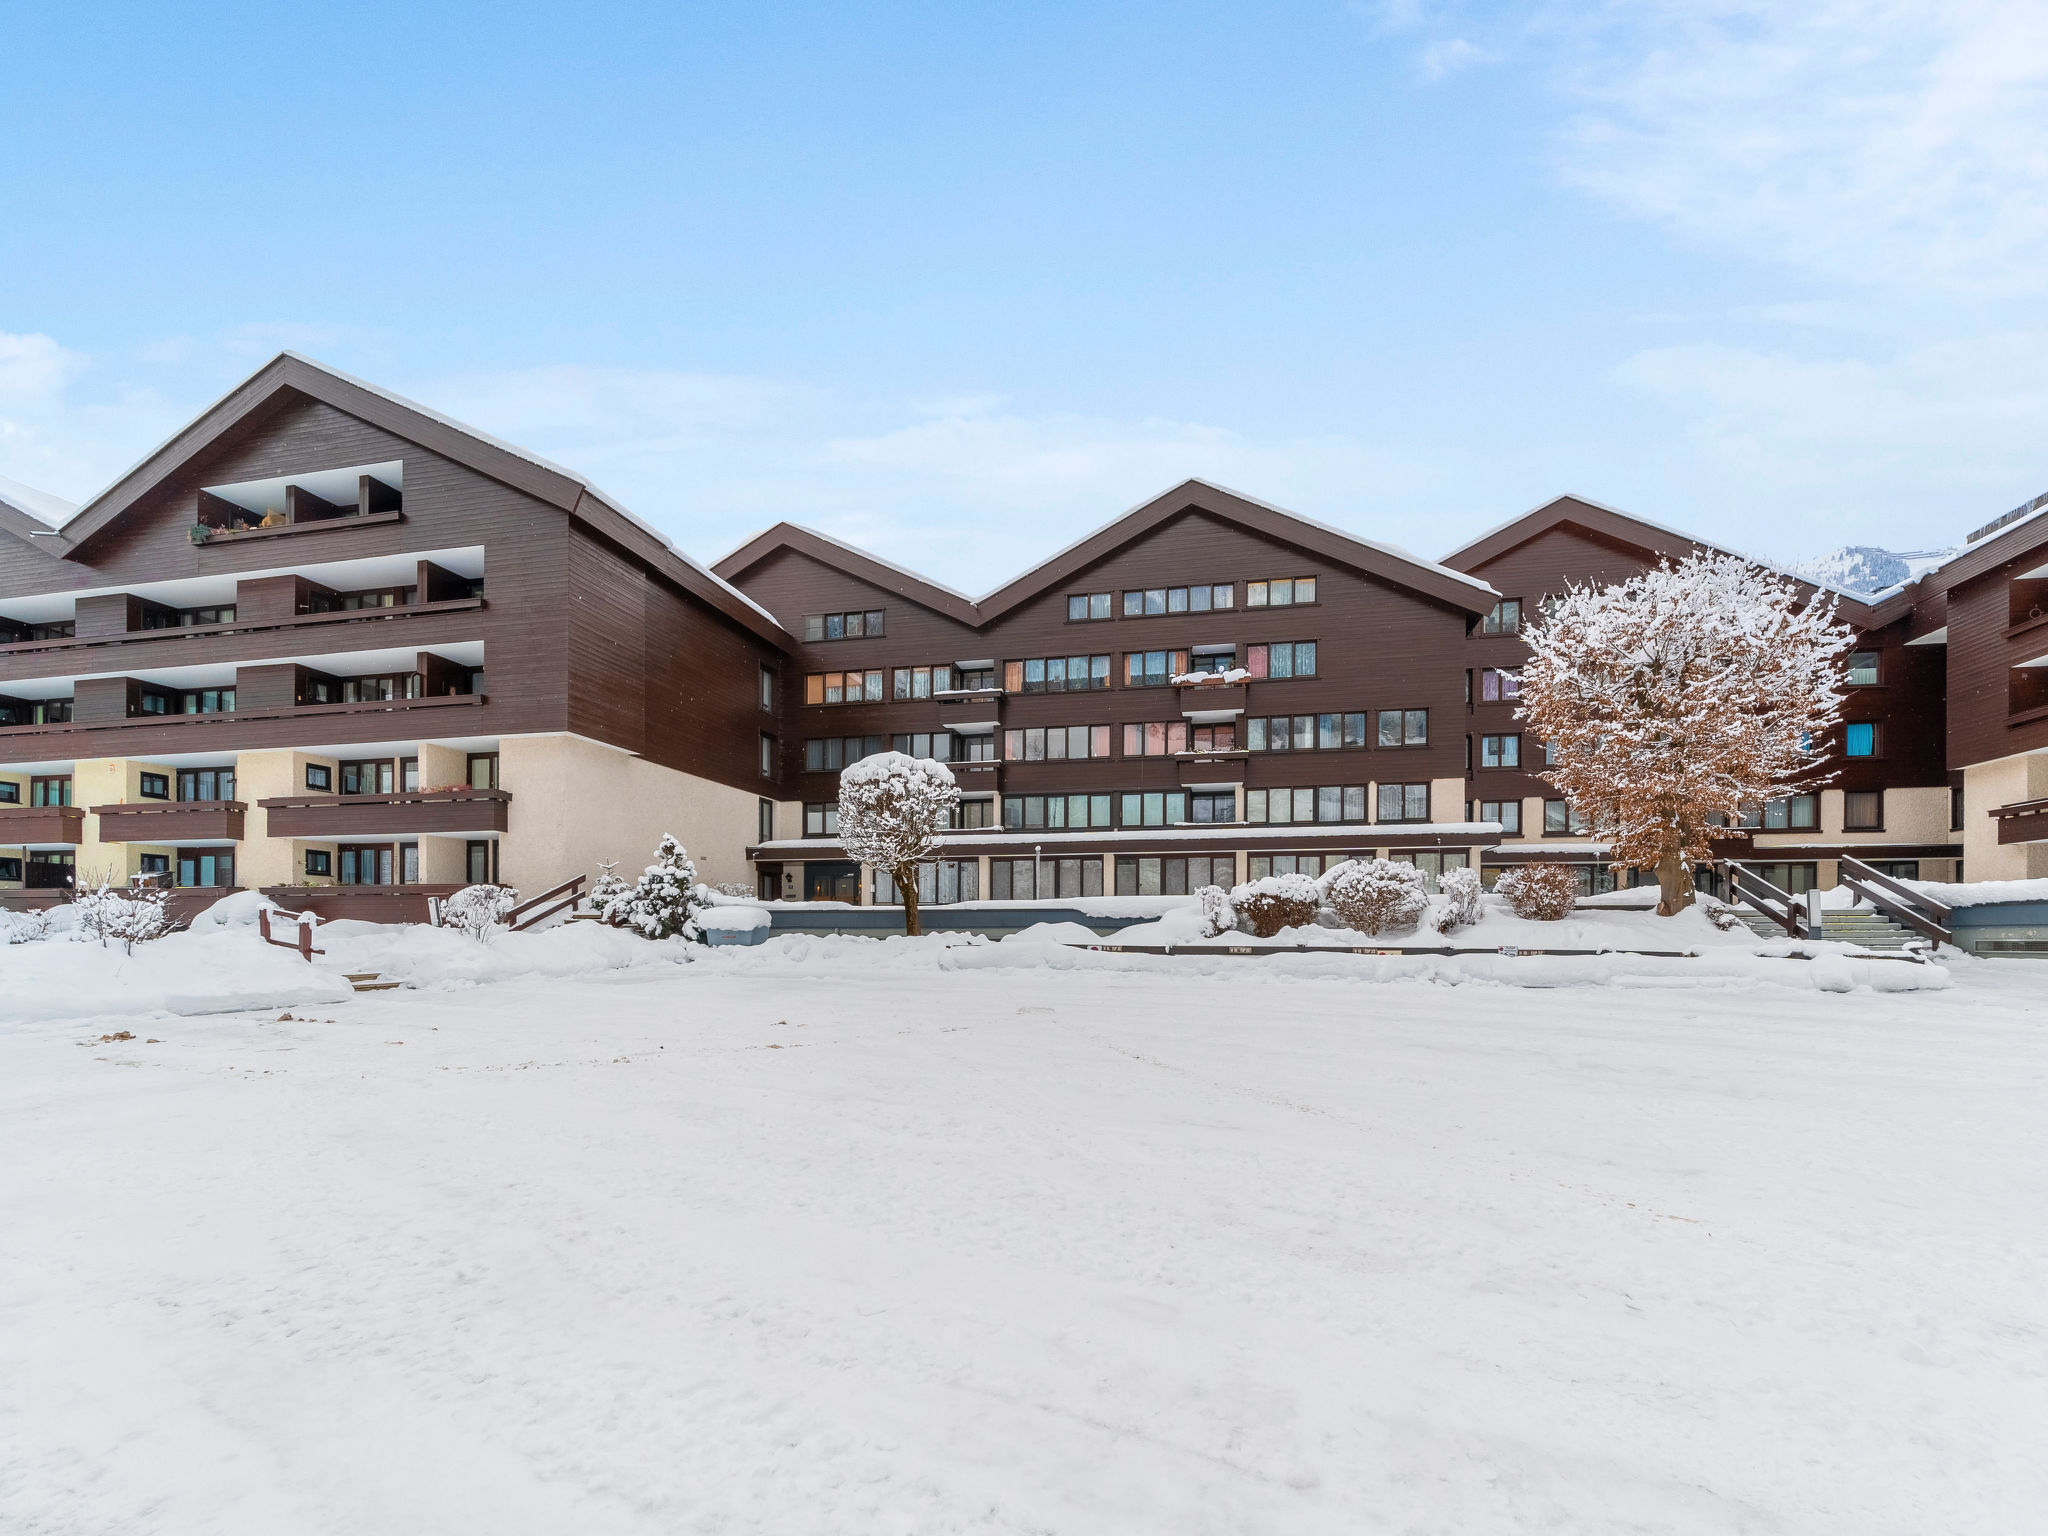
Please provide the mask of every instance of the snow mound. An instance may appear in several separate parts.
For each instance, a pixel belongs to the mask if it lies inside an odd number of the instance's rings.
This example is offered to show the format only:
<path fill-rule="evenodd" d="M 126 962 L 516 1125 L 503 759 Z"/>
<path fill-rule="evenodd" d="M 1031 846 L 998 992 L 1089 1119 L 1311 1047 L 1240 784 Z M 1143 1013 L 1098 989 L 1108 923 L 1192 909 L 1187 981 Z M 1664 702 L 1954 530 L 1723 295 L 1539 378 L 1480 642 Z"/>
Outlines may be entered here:
<path fill-rule="evenodd" d="M 1000 942 L 1006 944 L 1068 944 L 1089 945 L 1103 942 L 1101 936 L 1085 926 L 1074 922 L 1039 922 L 1005 937 Z"/>

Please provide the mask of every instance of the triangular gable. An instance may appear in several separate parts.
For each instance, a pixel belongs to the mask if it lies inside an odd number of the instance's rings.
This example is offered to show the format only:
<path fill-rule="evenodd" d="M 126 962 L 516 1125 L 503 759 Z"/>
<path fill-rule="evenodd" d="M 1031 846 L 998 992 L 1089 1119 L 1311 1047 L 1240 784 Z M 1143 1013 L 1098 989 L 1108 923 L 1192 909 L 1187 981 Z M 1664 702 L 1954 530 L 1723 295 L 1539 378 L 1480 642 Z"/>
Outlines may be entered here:
<path fill-rule="evenodd" d="M 280 353 L 84 506 L 63 527 L 65 552 L 73 557 L 118 521 L 160 482 L 287 391 L 326 404 L 555 507 L 629 551 L 742 626 L 778 646 L 791 644 L 790 637 L 763 608 L 673 547 L 661 534 L 617 505 L 583 478 L 549 461 L 293 352 Z"/>
<path fill-rule="evenodd" d="M 722 579 L 736 583 L 772 555 L 784 549 L 799 553 L 963 624 L 974 626 L 982 622 L 973 601 L 963 594 L 836 539 L 799 525 L 781 521 L 751 538 L 712 565 L 711 570 Z"/>
<path fill-rule="evenodd" d="M 1787 576 L 1805 595 L 1825 591 L 1836 600 L 1840 616 L 1864 628 L 1873 627 L 1878 615 L 1870 603 L 1841 589 L 1822 586 L 1753 556 L 1569 493 L 1499 525 L 1444 557 L 1444 564 L 1467 572 L 1489 564 L 1554 528 L 1568 526 L 1607 542 L 1621 544 L 1655 559 L 1667 558 L 1678 561 L 1702 549 L 1735 556 Z"/>

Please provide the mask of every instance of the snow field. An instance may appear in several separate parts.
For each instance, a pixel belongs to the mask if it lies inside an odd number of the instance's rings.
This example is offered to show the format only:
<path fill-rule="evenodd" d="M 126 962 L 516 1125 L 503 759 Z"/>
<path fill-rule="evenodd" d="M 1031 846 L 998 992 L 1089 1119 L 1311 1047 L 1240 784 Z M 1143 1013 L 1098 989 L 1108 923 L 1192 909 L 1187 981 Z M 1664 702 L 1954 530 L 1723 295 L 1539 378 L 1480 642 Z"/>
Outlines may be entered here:
<path fill-rule="evenodd" d="M 2035 967 L 1962 965 L 1952 991 L 1839 997 L 1750 985 L 1680 994 L 1304 982 L 1260 959 L 1204 972 L 1013 967 L 1002 977 L 875 960 L 916 947 L 833 941 L 804 964 L 758 962 L 786 941 L 693 964 L 353 998 L 280 1024 L 272 1014 L 163 1019 L 130 1042 L 98 1041 L 118 1020 L 0 1030 L 0 1528 L 47 1532 L 681 1532 L 2022 1531 L 2048 1502 L 2048 1299 L 2044 1299 L 2048 1046 Z"/>

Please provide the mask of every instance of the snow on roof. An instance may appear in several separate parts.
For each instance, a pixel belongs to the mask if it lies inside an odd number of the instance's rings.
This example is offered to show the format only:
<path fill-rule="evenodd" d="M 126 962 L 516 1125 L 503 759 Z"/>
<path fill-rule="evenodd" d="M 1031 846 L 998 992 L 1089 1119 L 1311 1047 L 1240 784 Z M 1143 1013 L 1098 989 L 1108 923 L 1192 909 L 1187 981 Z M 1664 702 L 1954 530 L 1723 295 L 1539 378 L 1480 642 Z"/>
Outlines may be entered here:
<path fill-rule="evenodd" d="M 829 544 L 972 605 L 976 601 L 954 588 L 929 576 L 875 554 L 871 551 L 807 525 L 789 521 L 787 525 Z M 763 529 L 749 535 L 712 563 L 720 564 L 770 530 Z"/>
<path fill-rule="evenodd" d="M 0 474 L 0 502 L 21 513 L 54 529 L 60 528 L 78 509 L 78 504 L 39 490 Z"/>

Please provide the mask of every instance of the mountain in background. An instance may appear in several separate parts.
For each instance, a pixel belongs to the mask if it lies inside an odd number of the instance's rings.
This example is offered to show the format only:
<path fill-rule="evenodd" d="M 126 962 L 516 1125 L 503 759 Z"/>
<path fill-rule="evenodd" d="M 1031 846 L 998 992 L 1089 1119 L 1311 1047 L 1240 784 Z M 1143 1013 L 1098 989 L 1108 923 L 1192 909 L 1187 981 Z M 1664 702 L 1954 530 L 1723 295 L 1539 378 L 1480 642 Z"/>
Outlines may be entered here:
<path fill-rule="evenodd" d="M 1878 593 L 1910 581 L 1948 560 L 1958 551 L 1952 549 L 1894 552 L 1871 546 L 1845 546 L 1790 568 L 1794 574 L 1820 585 L 1867 594 Z"/>

